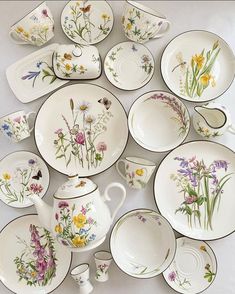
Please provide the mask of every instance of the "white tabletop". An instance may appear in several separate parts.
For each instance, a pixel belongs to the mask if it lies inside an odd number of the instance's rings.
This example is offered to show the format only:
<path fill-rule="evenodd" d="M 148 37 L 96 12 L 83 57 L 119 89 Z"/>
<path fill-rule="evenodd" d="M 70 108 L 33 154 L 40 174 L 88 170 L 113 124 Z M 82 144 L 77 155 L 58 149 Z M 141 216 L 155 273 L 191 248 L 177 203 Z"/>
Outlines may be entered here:
<path fill-rule="evenodd" d="M 127 92 L 118 89 L 111 85 L 103 74 L 99 79 L 91 82 L 105 87 L 119 98 L 127 112 L 134 100 L 142 94 L 150 90 L 159 89 L 168 90 L 161 77 L 159 64 L 161 54 L 167 43 L 175 36 L 185 31 L 193 29 L 201 29 L 215 32 L 225 39 L 231 47 L 235 49 L 235 2 L 223 1 L 200 1 L 142 1 L 147 5 L 165 14 L 172 23 L 172 27 L 169 33 L 163 38 L 147 43 L 148 47 L 154 55 L 156 63 L 156 69 L 153 77 L 149 84 L 139 90 Z M 0 33 L 0 117 L 8 113 L 21 109 L 37 111 L 47 97 L 46 96 L 28 104 L 23 104 L 17 100 L 8 85 L 5 74 L 5 70 L 8 66 L 30 53 L 38 49 L 32 46 L 16 45 L 11 42 L 8 35 L 9 27 L 16 21 L 39 3 L 38 1 L 0 1 L 0 16 L 1 20 Z M 94 279 L 95 266 L 92 255 L 96 250 L 86 253 L 73 255 L 73 266 L 86 261 L 91 265 L 91 281 L 94 286 L 94 293 L 99 294 L 136 294 L 175 293 L 165 282 L 161 275 L 152 279 L 142 280 L 131 278 L 119 270 L 113 262 L 110 271 L 110 280 L 105 283 L 97 283 Z M 215 282 L 205 293 L 218 294 L 235 294 L 235 233 L 225 238 L 209 243 L 216 253 L 218 261 L 218 272 Z M 153 177 L 147 188 L 138 192 L 127 188 L 127 198 L 125 204 L 118 214 L 117 218 L 129 210 L 140 207 L 156 209 L 153 194 Z M 124 1 L 109 1 L 113 9 L 115 20 L 115 25 L 110 35 L 97 46 L 103 59 L 108 50 L 115 44 L 126 40 L 120 22 Z M 47 1 L 55 20 L 55 37 L 49 43 L 56 43 L 66 44 L 70 43 L 60 27 L 60 15 L 66 1 Z M 38 153 L 32 136 L 28 139 L 18 144 L 11 144 L 1 136 L 0 141 L 0 157 L 17 150 L 28 150 Z M 34 207 L 18 210 L 7 206 L 0 202 L 0 229 L 14 218 L 21 215 L 36 212 Z M 130 136 L 127 147 L 123 155 L 135 155 L 148 158 L 158 164 L 166 154 L 156 154 L 145 150 L 138 146 Z M 102 192 L 108 183 L 115 181 L 123 182 L 116 171 L 114 166 L 106 171 L 92 178 L 99 186 Z M 65 177 L 50 168 L 51 180 L 50 187 L 45 199 L 47 203 L 52 203 L 52 194 L 61 183 L 65 181 Z M 235 82 L 219 100 L 230 109 L 233 120 L 235 121 L 235 105 L 234 101 L 235 89 Z M 57 294 L 67 294 L 78 293 L 77 284 L 68 276 L 60 287 L 53 292 Z M 231 134 L 227 134 L 217 140 L 235 150 L 235 139 Z M 187 140 L 200 139 L 192 128 Z M 109 249 L 109 237 L 98 249 Z M 11 293 L 0 282 L 0 294 Z M 186 103 L 191 113 L 194 104 Z"/>

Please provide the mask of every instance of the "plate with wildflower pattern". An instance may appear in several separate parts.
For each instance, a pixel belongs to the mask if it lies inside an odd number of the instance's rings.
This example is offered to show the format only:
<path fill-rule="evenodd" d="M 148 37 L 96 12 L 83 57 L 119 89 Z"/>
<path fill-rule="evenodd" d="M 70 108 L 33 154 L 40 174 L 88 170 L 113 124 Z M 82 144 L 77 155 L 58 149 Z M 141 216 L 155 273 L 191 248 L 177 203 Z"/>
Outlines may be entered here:
<path fill-rule="evenodd" d="M 110 242 L 110 249 L 114 260 L 118 267 L 125 273 L 133 277 L 141 279 L 152 278 L 162 273 L 171 263 L 174 257 L 176 248 L 176 242 L 174 233 L 170 225 L 167 220 L 155 211 L 148 209 L 138 209 L 127 212 L 115 224 L 111 233 Z"/>
<path fill-rule="evenodd" d="M 182 33 L 173 39 L 166 47 L 162 55 L 161 62 L 161 70 L 162 76 L 168 88 L 178 96 L 186 100 L 194 102 L 205 102 L 216 98 L 223 94 L 230 86 L 234 80 L 235 72 L 235 57 L 232 50 L 229 46 L 220 36 L 208 31 L 195 30 Z"/>
<path fill-rule="evenodd" d="M 74 84 L 62 88 L 50 96 L 42 106 L 38 113 L 35 123 L 35 138 L 38 149 L 42 156 L 49 165 L 58 171 L 64 174 L 69 175 L 79 174 L 80 177 L 88 177 L 99 173 L 107 169 L 117 161 L 123 152 L 127 143 L 128 133 L 127 117 L 124 108 L 115 96 L 105 89 L 99 86 L 91 84 Z"/>
<path fill-rule="evenodd" d="M 203 241 L 193 240 L 189 238 L 183 237 L 177 238 L 177 247 L 175 257 L 173 261 L 166 271 L 163 272 L 163 276 L 170 287 L 176 291 L 183 294 L 195 294 L 200 293 L 208 288 L 213 283 L 216 276 L 217 270 L 217 262 L 216 257 L 211 247 L 207 243 Z"/>
<path fill-rule="evenodd" d="M 183 102 L 171 93 L 158 90 L 160 91 L 154 91 L 148 92 L 140 96 L 133 104 L 130 109 L 128 117 L 129 130 L 133 138 L 139 145 L 148 150 L 156 152 L 166 152 L 180 145 L 187 137 L 190 127 L 190 116 L 188 111 Z"/>
<path fill-rule="evenodd" d="M 116 45 L 110 49 L 105 58 L 104 63 L 104 70 L 107 77 L 110 82 L 115 86 L 121 89 L 126 90 L 133 90 L 138 89 L 142 87 L 148 83 L 151 79 L 154 73 L 154 59 L 151 53 L 144 45 L 132 42 L 123 42 Z"/>
<path fill-rule="evenodd" d="M 235 231 L 234 207 L 235 201 L 233 195 L 235 188 L 235 152 L 221 144 L 209 141 L 193 141 L 184 144 L 172 151 L 164 158 L 159 167 L 155 176 L 154 187 L 155 200 L 161 214 L 166 217 L 176 231 L 188 237 L 199 240 L 212 240 L 222 238 L 230 234 Z"/>
<path fill-rule="evenodd" d="M 58 79 L 55 74 L 53 69 L 52 62 L 52 57 L 54 52 L 58 46 L 58 44 L 51 44 L 21 59 L 7 68 L 6 73 L 7 79 L 10 86 L 17 99 L 23 103 L 27 103 L 37 99 L 49 93 L 63 85 L 69 82 L 67 81 Z"/>
<path fill-rule="evenodd" d="M 63 249 L 53 238 L 50 232 L 41 226 L 37 214 L 28 214 L 14 219 L 3 228 L 0 233 L 0 242 L 1 246 L 0 257 L 0 262 L 1 282 L 10 290 L 15 293 L 22 294 L 29 294 L 50 293 L 56 289 L 64 280 L 69 270 L 71 264 L 72 258 L 71 252 Z"/>
<path fill-rule="evenodd" d="M 61 25 L 64 32 L 67 37 L 71 40 L 76 43 L 85 45 L 90 44 L 95 44 L 100 42 L 108 36 L 112 29 L 114 21 L 113 13 L 111 7 L 107 1 L 98 1 L 83 0 L 79 1 L 69 1 L 64 8 L 61 15 Z"/>
<path fill-rule="evenodd" d="M 31 152 L 25 151 L 18 151 L 7 155 L 0 162 L 0 199 L 6 204 L 12 207 L 18 208 L 22 208 L 32 206 L 32 202 L 27 198 L 35 193 L 42 198 L 46 194 L 49 184 L 49 171 L 46 165 L 42 159 L 37 155 Z"/>

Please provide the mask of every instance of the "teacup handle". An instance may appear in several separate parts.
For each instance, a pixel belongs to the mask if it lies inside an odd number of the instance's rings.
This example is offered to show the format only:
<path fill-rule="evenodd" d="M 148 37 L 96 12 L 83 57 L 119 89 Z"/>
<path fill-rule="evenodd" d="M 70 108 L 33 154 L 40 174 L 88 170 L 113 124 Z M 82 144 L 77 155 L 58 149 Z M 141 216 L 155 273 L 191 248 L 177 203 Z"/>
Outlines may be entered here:
<path fill-rule="evenodd" d="M 114 183 L 109 184 L 106 188 L 103 197 L 105 202 L 106 201 L 111 201 L 111 199 L 108 192 L 111 188 L 116 187 L 120 189 L 122 193 L 120 202 L 119 203 L 114 211 L 111 216 L 111 220 L 113 223 L 114 218 L 116 215 L 118 211 L 123 204 L 125 200 L 126 196 L 126 190 L 124 186 L 122 184 L 114 182 Z"/>
<path fill-rule="evenodd" d="M 230 125 L 228 129 L 229 132 L 235 135 L 235 125 Z"/>
<path fill-rule="evenodd" d="M 126 180 L 125 174 L 124 176 L 123 173 L 120 171 L 119 167 L 120 163 L 124 163 L 125 166 L 125 160 L 121 159 L 117 161 L 116 165 L 116 169 L 119 175 L 125 180 Z"/>
<path fill-rule="evenodd" d="M 16 32 L 13 30 L 9 32 L 9 34 L 12 40 L 15 44 L 28 44 L 28 43 L 20 39 Z"/>
<path fill-rule="evenodd" d="M 26 115 L 26 119 L 29 124 L 29 120 L 30 116 L 34 114 L 35 116 L 36 112 L 32 112 L 34 111 L 27 113 Z M 33 130 L 34 128 L 34 124 L 29 130 L 30 134 Z"/>
<path fill-rule="evenodd" d="M 161 27 L 159 32 L 157 32 L 157 34 L 150 39 L 154 39 L 159 38 L 165 35 L 169 30 L 170 29 L 171 25 L 170 21 L 166 20 L 165 19 Z M 162 31 L 162 26 L 163 26 L 166 25 L 166 27 L 164 31 L 165 32 L 160 33 L 158 33 Z"/>

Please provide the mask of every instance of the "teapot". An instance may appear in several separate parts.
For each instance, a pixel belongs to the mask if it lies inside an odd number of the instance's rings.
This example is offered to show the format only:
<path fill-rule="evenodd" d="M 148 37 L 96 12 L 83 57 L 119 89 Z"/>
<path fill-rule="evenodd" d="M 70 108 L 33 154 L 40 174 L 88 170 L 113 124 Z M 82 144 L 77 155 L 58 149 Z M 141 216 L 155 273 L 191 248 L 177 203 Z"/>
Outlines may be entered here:
<path fill-rule="evenodd" d="M 53 197 L 54 199 L 54 204 L 52 208 L 47 204 L 36 194 L 29 196 L 29 198 L 35 205 L 41 224 L 52 233 L 58 242 L 75 252 L 80 252 L 92 249 L 98 246 L 104 242 L 107 233 L 113 221 L 116 214 L 125 201 L 126 193 L 124 186 L 119 183 L 112 183 L 107 186 L 102 196 L 100 193 L 98 187 L 94 182 L 87 178 L 80 179 L 77 175 L 75 176 L 69 176 L 67 181 L 57 190 Z M 112 214 L 105 202 L 110 201 L 109 190 L 114 187 L 121 189 L 121 200 Z"/>
<path fill-rule="evenodd" d="M 194 106 L 195 112 L 193 116 L 193 125 L 196 132 L 200 135 L 206 138 L 214 138 L 222 135 L 227 131 L 228 131 L 233 134 L 235 134 L 235 127 L 232 123 L 231 117 L 229 111 L 223 106 L 218 103 L 212 102 L 205 105 L 199 106 Z"/>

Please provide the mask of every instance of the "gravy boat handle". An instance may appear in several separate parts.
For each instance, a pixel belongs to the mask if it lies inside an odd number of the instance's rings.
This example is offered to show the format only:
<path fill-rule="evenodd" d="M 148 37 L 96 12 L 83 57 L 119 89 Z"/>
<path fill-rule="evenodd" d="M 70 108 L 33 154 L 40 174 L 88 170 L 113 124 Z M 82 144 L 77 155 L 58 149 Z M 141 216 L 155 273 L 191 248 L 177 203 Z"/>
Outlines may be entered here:
<path fill-rule="evenodd" d="M 235 135 L 235 125 L 230 125 L 228 129 L 229 132 Z"/>

